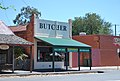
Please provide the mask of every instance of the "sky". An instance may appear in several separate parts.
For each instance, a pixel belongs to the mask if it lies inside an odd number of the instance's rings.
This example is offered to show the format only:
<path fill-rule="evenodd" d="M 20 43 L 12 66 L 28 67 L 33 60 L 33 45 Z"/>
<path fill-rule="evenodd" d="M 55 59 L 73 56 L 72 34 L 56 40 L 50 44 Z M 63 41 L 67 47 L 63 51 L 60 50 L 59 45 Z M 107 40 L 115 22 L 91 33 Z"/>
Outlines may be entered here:
<path fill-rule="evenodd" d="M 95 13 L 101 16 L 101 18 L 108 22 L 112 23 L 113 25 L 112 29 L 114 34 L 114 24 L 117 24 L 117 35 L 119 35 L 120 33 L 120 0 L 0 0 L 0 4 L 1 2 L 4 6 L 8 6 L 13 5 L 16 10 L 16 11 L 12 8 L 7 9 L 9 10 L 0 10 L 0 20 L 2 20 L 5 24 L 9 26 L 14 25 L 13 22 L 13 21 L 18 13 L 20 13 L 20 9 L 23 7 L 29 6 L 39 9 L 37 10 L 41 12 L 41 19 L 44 19 L 56 21 L 68 22 L 68 19 L 74 19 L 74 17 L 78 17 L 83 16 L 81 17 L 85 16 L 86 13 Z"/>

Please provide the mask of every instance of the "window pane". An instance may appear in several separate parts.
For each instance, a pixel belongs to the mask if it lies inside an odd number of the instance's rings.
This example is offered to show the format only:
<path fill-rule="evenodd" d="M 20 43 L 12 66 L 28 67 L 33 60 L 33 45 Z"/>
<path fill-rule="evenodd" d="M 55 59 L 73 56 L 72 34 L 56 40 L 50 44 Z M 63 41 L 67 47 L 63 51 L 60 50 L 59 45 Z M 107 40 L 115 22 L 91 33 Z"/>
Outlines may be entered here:
<path fill-rule="evenodd" d="M 39 50 L 38 49 L 37 61 L 42 62 L 52 62 L 53 58 L 53 53 L 49 52 L 42 52 Z M 59 53 L 55 52 L 55 61 L 64 61 L 64 57 L 65 58 L 63 53 Z"/>

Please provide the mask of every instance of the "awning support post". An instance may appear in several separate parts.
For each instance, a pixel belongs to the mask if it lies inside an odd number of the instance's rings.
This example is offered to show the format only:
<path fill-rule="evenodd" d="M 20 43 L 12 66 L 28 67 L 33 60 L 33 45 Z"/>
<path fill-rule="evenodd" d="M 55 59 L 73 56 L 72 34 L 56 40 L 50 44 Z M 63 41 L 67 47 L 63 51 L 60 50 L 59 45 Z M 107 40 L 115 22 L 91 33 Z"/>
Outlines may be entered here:
<path fill-rule="evenodd" d="M 90 69 L 91 71 L 92 63 L 92 56 L 91 49 L 89 49 L 90 55 L 89 53 L 90 57 L 89 55 L 90 59 Z"/>
<path fill-rule="evenodd" d="M 12 66 L 12 73 L 14 73 L 14 47 L 13 45 L 13 49 L 12 52 L 13 50 L 13 55 Z"/>
<path fill-rule="evenodd" d="M 68 57 L 69 53 L 66 47 L 65 58 L 65 59 L 66 71 L 68 70 Z"/>
<path fill-rule="evenodd" d="M 53 58 L 52 67 L 52 71 L 55 72 L 55 52 L 53 47 Z"/>
<path fill-rule="evenodd" d="M 68 70 L 68 54 L 70 53 L 66 52 L 65 55 L 66 61 L 65 59 L 66 66 L 66 70 Z"/>
<path fill-rule="evenodd" d="M 78 47 L 78 71 L 80 71 L 80 52 Z"/>
<path fill-rule="evenodd" d="M 33 59 L 32 61 L 32 46 L 30 46 L 30 73 L 32 73 L 32 65 L 33 67 L 32 63 Z"/>

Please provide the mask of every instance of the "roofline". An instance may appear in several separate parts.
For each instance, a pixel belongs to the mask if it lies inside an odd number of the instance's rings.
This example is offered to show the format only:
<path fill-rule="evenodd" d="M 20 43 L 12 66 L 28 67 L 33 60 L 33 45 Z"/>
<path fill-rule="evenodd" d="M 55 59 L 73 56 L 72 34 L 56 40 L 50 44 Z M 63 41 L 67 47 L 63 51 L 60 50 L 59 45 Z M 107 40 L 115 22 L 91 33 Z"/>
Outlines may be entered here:
<path fill-rule="evenodd" d="M 94 34 L 92 35 L 74 35 L 71 37 L 75 37 L 82 36 L 80 37 L 84 36 L 82 37 L 87 36 L 114 36 L 112 35 L 102 35 L 98 34 Z"/>
<path fill-rule="evenodd" d="M 27 27 L 28 25 L 28 24 L 24 25 L 20 25 L 16 26 L 7 26 L 10 28 L 12 32 L 21 32 L 27 31 Z M 25 27 L 26 29 L 24 30 L 16 30 L 14 31 L 13 28 L 18 28 L 16 27 L 20 28 Z"/>
<path fill-rule="evenodd" d="M 5 45 L 16 46 L 34 46 L 34 44 L 12 44 L 0 43 L 0 45 Z"/>

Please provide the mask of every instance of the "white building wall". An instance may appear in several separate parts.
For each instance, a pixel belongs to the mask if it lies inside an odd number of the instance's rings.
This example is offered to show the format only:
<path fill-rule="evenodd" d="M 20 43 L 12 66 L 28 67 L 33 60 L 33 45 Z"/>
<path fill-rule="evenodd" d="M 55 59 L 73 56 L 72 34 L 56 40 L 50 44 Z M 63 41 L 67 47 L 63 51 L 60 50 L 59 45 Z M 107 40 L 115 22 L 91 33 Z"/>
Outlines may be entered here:
<path fill-rule="evenodd" d="M 38 40 L 34 39 L 34 69 L 38 68 L 37 67 L 37 41 Z"/>
<path fill-rule="evenodd" d="M 34 69 L 50 69 L 51 68 L 52 70 L 52 62 L 37 62 L 37 41 L 38 40 L 34 39 L 34 50 L 35 48 L 34 53 Z M 55 68 L 64 68 L 64 62 L 62 61 L 60 62 L 55 62 Z"/>
<path fill-rule="evenodd" d="M 36 20 L 35 32 L 35 36 L 46 37 L 62 38 L 69 38 L 70 37 L 69 33 L 70 34 L 69 24 L 65 22 L 52 21 L 50 20 L 36 19 L 35 22 Z"/>
<path fill-rule="evenodd" d="M 53 21 L 47 20 L 43 20 L 42 18 L 42 20 L 35 17 L 34 22 L 34 36 L 47 37 L 62 38 L 70 38 L 71 37 L 70 33 L 71 34 L 70 26 L 72 26 L 68 24 L 70 23 L 62 22 Z M 34 39 L 34 50 L 35 48 L 34 53 L 34 69 L 48 69 L 52 68 L 52 62 L 37 62 L 37 39 Z M 55 62 L 55 68 L 64 68 L 64 62 L 62 61 L 60 62 Z M 44 25 L 48 24 L 47 25 L 46 27 L 45 25 L 43 29 L 41 25 L 40 27 L 40 23 L 46 23 Z M 50 27 L 49 24 L 54 25 L 52 26 L 53 28 Z M 70 60 L 71 58 L 71 53 L 70 55 Z M 54 28 L 55 28 L 57 29 L 52 29 Z M 59 28 L 56 28 L 57 27 Z M 71 63 L 71 60 L 70 61 Z"/>
<path fill-rule="evenodd" d="M 37 62 L 36 60 L 34 69 L 52 69 L 52 62 Z M 64 68 L 64 62 L 55 62 L 55 68 Z"/>

